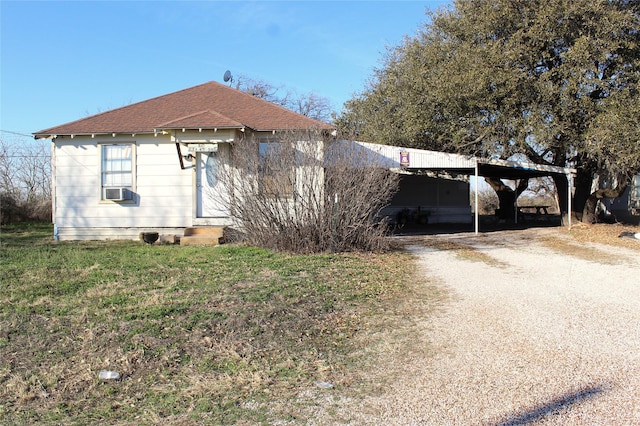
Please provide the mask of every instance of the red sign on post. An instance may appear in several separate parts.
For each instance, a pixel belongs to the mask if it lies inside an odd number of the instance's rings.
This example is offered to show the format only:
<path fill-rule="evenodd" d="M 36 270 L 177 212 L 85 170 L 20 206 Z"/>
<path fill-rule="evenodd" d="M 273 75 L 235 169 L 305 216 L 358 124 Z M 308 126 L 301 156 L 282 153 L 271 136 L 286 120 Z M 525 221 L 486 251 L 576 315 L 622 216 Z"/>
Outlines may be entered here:
<path fill-rule="evenodd" d="M 410 159 L 409 152 L 407 151 L 401 151 L 400 154 L 400 165 L 404 167 L 408 167 L 410 164 Z"/>

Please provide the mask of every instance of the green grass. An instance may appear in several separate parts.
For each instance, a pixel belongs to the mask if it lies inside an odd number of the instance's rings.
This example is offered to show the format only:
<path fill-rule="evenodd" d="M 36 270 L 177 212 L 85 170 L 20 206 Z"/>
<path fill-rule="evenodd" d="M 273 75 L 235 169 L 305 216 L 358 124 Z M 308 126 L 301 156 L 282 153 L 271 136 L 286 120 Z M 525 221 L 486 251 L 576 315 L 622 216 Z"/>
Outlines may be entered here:
<path fill-rule="evenodd" d="M 402 318 L 388 317 L 411 294 L 417 281 L 408 265 L 414 260 L 406 253 L 294 256 L 245 246 L 191 247 L 146 244 L 130 241 L 92 242 L 53 242 L 51 225 L 29 224 L 3 227 L 0 238 L 0 424 L 205 424 L 268 423 L 278 419 L 307 423 L 299 394 L 319 380 L 333 383 L 335 388 L 325 392 L 349 392 L 355 396 L 367 385 L 358 382 L 371 365 L 378 362 L 375 335 L 394 332 Z M 109 382 L 99 380 L 98 373 L 104 369 L 120 372 L 122 380 Z"/>

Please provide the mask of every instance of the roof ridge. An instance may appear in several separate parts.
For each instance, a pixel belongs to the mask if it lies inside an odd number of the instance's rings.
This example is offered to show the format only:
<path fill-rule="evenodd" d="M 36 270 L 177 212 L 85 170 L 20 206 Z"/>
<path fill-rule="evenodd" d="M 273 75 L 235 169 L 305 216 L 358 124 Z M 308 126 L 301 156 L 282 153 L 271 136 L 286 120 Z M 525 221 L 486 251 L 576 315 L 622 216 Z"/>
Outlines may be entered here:
<path fill-rule="evenodd" d="M 238 124 L 239 126 L 243 126 L 243 124 L 232 118 L 218 112 L 209 108 L 201 111 L 196 112 L 180 117 L 174 118 L 170 120 L 163 123 L 158 124 L 154 126 L 159 128 L 170 125 L 172 123 L 189 118 L 190 118 L 205 114 L 207 113 L 219 117 L 221 117 Z"/>
<path fill-rule="evenodd" d="M 31 133 L 35 135 L 40 134 L 46 134 L 49 130 L 64 126 L 68 126 L 87 119 L 97 117 L 118 111 L 122 109 L 137 105 L 141 105 L 169 95 L 173 95 L 202 86 L 212 83 L 217 83 L 214 81 L 209 81 L 204 83 L 203 83 L 164 94 L 155 96 L 154 97 L 135 102 L 125 105 L 104 111 L 74 120 L 58 125 L 47 128 L 37 132 Z"/>

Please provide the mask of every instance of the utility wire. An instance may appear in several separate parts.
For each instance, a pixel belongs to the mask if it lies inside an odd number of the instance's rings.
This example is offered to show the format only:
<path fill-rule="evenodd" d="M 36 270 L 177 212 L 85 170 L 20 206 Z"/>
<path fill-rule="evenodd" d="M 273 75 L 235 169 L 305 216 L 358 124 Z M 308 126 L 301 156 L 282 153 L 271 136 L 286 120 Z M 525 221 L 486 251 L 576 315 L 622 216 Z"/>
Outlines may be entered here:
<path fill-rule="evenodd" d="M 45 155 L 47 154 L 43 155 L 7 155 L 4 157 L 9 158 L 48 158 L 52 156 L 50 155 Z"/>
<path fill-rule="evenodd" d="M 0 129 L 0 133 L 1 132 L 7 133 L 15 135 L 28 137 L 32 138 L 33 136 L 33 135 L 21 133 L 19 132 L 6 130 Z"/>

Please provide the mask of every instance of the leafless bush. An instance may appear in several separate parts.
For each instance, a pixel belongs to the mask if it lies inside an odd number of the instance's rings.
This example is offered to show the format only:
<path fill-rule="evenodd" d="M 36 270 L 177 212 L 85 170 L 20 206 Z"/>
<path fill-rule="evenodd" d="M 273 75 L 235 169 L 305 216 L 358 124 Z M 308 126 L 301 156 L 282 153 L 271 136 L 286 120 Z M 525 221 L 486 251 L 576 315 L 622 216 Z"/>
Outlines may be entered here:
<path fill-rule="evenodd" d="M 319 132 L 312 131 L 304 133 L 289 132 L 266 139 L 250 136 L 233 145 L 226 163 L 233 167 L 219 167 L 218 179 L 228 191 L 227 208 L 247 241 L 253 244 L 278 250 L 302 253 L 359 250 L 379 250 L 387 247 L 387 228 L 380 223 L 379 213 L 397 189 L 398 177 L 376 163 L 376 157 L 366 150 L 353 145 L 329 140 Z"/>
<path fill-rule="evenodd" d="M 0 194 L 0 223 L 4 225 L 9 223 L 29 221 L 50 221 L 52 216 L 52 208 L 50 199 L 34 200 L 20 200 L 16 199 L 14 194 L 4 192 Z"/>
<path fill-rule="evenodd" d="M 479 214 L 484 215 L 493 215 L 499 207 L 499 201 L 497 196 L 494 190 L 489 188 L 483 190 L 481 189 L 478 193 L 478 200 Z M 471 193 L 471 204 L 475 212 L 475 193 L 473 190 Z"/>
<path fill-rule="evenodd" d="M 35 142 L 30 138 L 3 133 L 0 144 L 0 220 L 5 223 L 28 220 L 51 220 L 51 174 L 49 142 Z"/>
<path fill-rule="evenodd" d="M 0 224 L 4 225 L 5 224 L 14 222 L 20 220 L 20 208 L 19 204 L 14 195 L 8 192 L 2 191 L 4 192 L 0 192 Z"/>

